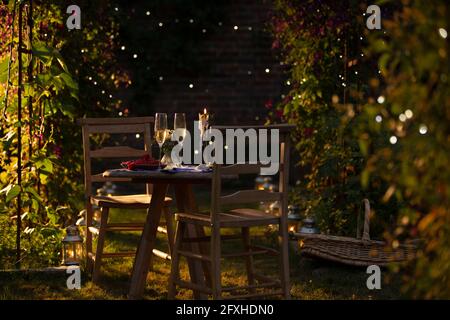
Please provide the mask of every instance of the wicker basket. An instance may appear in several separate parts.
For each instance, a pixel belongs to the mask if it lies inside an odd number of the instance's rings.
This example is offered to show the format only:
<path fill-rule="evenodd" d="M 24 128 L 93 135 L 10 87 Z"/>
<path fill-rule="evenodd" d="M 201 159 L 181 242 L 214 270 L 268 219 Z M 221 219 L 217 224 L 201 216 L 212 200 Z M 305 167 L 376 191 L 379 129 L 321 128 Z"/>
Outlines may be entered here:
<path fill-rule="evenodd" d="M 295 233 L 294 235 L 300 240 L 300 253 L 354 266 L 366 266 L 375 264 L 381 266 L 386 266 L 387 264 L 407 261 L 414 258 L 418 247 L 414 244 L 402 244 L 394 249 L 381 241 L 370 240 L 369 229 L 370 205 L 368 199 L 363 200 L 365 210 L 363 235 L 361 239 L 357 238 L 343 237 L 318 234 Z"/>

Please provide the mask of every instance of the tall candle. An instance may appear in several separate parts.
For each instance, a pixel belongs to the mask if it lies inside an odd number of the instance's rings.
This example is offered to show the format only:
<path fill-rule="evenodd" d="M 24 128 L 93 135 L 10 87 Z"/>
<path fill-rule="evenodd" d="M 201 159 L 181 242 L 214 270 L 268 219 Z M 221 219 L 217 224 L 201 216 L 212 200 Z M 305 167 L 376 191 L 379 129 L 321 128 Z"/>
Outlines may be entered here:
<path fill-rule="evenodd" d="M 199 113 L 199 128 L 201 135 L 202 137 L 203 135 L 203 134 L 208 127 L 209 125 L 209 115 L 206 108 L 204 108 L 203 113 Z"/>

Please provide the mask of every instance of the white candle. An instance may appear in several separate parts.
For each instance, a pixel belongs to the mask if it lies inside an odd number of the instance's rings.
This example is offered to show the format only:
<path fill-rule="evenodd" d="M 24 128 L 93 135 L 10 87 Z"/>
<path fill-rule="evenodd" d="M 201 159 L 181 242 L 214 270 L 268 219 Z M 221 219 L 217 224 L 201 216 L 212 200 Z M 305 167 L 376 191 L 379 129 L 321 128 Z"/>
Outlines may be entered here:
<path fill-rule="evenodd" d="M 201 135 L 202 137 L 204 132 L 208 127 L 209 125 L 209 115 L 206 108 L 204 108 L 203 114 L 201 113 L 199 113 L 199 127 Z"/>

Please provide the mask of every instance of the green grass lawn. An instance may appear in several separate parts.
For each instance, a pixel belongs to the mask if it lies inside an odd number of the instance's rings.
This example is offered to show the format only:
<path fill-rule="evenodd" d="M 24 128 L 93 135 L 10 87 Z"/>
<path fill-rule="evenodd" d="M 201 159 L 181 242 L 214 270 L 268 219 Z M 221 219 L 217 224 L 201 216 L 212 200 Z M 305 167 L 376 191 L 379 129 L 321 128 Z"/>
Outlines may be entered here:
<path fill-rule="evenodd" d="M 97 285 L 93 284 L 86 273 L 82 271 L 82 290 L 67 290 L 66 285 L 67 276 L 64 272 L 54 273 L 30 272 L 0 272 L 0 299 L 125 299 L 128 291 L 133 262 L 133 258 L 121 258 L 113 260 L 107 258 L 104 264 L 101 283 Z M 389 274 L 388 270 L 382 271 L 382 290 L 369 290 L 366 286 L 367 275 L 364 268 L 349 267 L 304 257 L 297 254 L 291 249 L 290 260 L 292 295 L 293 299 L 396 299 L 401 298 L 398 281 Z M 155 257 L 153 270 L 149 272 L 144 295 L 144 299 L 167 299 L 167 286 L 170 269 L 170 263 Z M 246 280 L 244 260 L 240 258 L 222 260 L 222 275 L 224 285 L 246 284 Z M 110 251 L 127 250 L 136 246 L 139 240 L 139 233 L 133 232 L 109 234 L 105 250 Z M 265 255 L 256 258 L 255 265 L 258 272 L 269 276 L 278 274 L 278 259 Z M 265 228 L 258 228 L 252 233 L 255 237 L 255 242 L 271 246 L 276 246 L 276 234 Z M 127 220 L 141 221 L 145 216 L 145 211 L 134 210 L 130 212 L 112 210 L 111 215 L 112 221 L 119 221 L 127 214 Z M 239 248 L 240 242 L 227 241 L 222 250 L 227 251 Z M 166 249 L 166 243 L 164 234 L 158 234 L 157 247 L 161 249 Z M 177 297 L 181 299 L 189 299 L 193 297 L 191 291 L 181 290 Z M 201 210 L 207 208 L 205 195 L 200 193 Z M 186 263 L 182 260 L 182 276 L 188 278 L 188 272 Z"/>

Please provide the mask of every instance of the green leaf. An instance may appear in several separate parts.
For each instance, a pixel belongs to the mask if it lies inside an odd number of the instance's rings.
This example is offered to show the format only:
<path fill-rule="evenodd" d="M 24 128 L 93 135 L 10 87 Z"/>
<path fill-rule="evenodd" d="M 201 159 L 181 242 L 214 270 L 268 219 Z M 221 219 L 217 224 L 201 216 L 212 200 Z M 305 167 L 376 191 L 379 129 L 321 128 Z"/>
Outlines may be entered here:
<path fill-rule="evenodd" d="M 34 199 L 40 202 L 42 202 L 42 199 L 34 189 L 35 188 L 30 187 L 26 187 L 28 188 L 25 188 L 25 192 L 26 192 L 31 195 Z"/>
<path fill-rule="evenodd" d="M 47 179 L 48 175 L 41 172 L 40 171 L 39 178 L 40 180 L 43 185 L 47 184 L 48 178 Z"/>
<path fill-rule="evenodd" d="M 56 50 L 55 49 L 54 53 L 57 60 L 61 67 L 66 73 L 70 75 L 69 69 L 68 69 L 66 64 L 63 59 L 60 53 Z"/>
<path fill-rule="evenodd" d="M 12 12 L 14 10 L 16 1 L 14 0 L 9 0 L 8 7 L 9 11 Z"/>
<path fill-rule="evenodd" d="M 369 184 L 370 173 L 368 169 L 365 169 L 361 174 L 361 184 L 364 189 L 368 189 L 367 188 Z"/>
<path fill-rule="evenodd" d="M 8 73 L 8 67 L 9 57 L 7 56 L 5 56 L 3 60 L 0 63 L 0 82 L 4 83 L 7 81 Z"/>
<path fill-rule="evenodd" d="M 62 73 L 58 76 L 62 78 L 64 82 L 69 88 L 74 90 L 78 90 L 78 83 L 74 81 L 74 79 L 67 73 Z"/>
<path fill-rule="evenodd" d="M 41 42 L 37 42 L 39 43 L 34 44 L 32 48 L 32 51 L 33 55 L 43 62 L 43 63 L 47 65 L 50 64 L 54 56 L 53 51 L 53 49 L 47 46 L 43 43 Z"/>
<path fill-rule="evenodd" d="M 367 139 L 359 139 L 358 141 L 359 147 L 363 156 L 367 156 L 368 154 L 368 143 Z"/>
<path fill-rule="evenodd" d="M 44 167 L 47 172 L 52 173 L 53 173 L 53 165 L 52 161 L 48 159 L 44 159 Z"/>
<path fill-rule="evenodd" d="M 36 43 L 38 44 L 33 45 L 32 52 L 33 50 L 33 55 L 37 57 L 40 60 L 47 65 L 50 65 L 54 58 L 57 60 L 60 66 L 64 71 L 66 73 L 70 75 L 70 72 L 62 56 L 58 50 L 54 48 L 48 46 L 41 42 Z"/>
<path fill-rule="evenodd" d="M 9 203 L 9 202 L 20 194 L 21 190 L 21 189 L 19 185 L 14 185 L 7 191 L 6 196 L 5 203 Z"/>
<path fill-rule="evenodd" d="M 387 69 L 389 61 L 391 57 L 389 53 L 386 53 L 382 54 L 379 60 L 379 64 L 380 70 L 385 71 Z"/>

